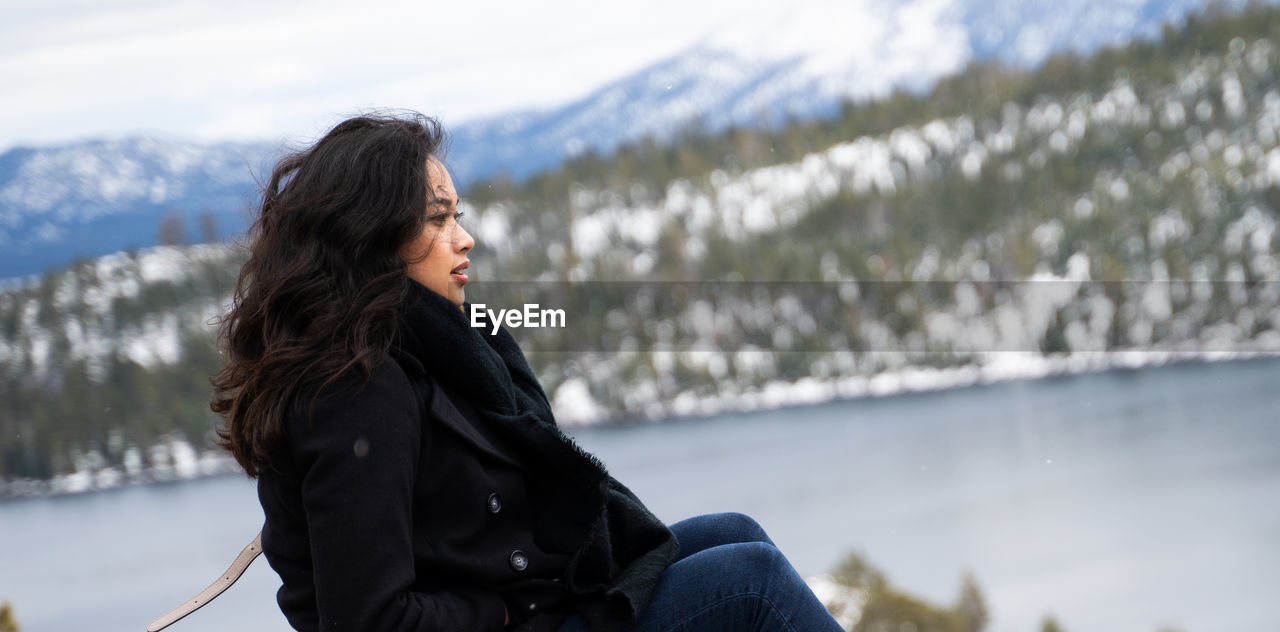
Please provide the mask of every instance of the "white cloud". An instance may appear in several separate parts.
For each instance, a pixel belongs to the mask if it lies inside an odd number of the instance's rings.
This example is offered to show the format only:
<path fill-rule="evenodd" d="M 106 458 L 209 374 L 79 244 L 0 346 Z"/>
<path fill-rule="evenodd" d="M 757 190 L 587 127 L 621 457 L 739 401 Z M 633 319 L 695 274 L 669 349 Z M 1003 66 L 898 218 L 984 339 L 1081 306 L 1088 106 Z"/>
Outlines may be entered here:
<path fill-rule="evenodd" d="M 91 135 L 120 135 L 146 130 L 200 138 L 249 138 L 315 134 L 343 114 L 370 107 L 409 107 L 440 115 L 452 123 L 520 108 L 558 104 L 688 45 L 715 25 L 724 12 L 743 11 L 742 4 L 722 0 L 700 3 L 659 0 L 625 6 L 558 0 L 531 2 L 434 3 L 415 0 L 367 3 L 136 0 L 129 2 L 15 0 L 0 8 L 0 81 L 8 95 L 0 105 L 0 149 L 24 142 L 45 143 Z"/>

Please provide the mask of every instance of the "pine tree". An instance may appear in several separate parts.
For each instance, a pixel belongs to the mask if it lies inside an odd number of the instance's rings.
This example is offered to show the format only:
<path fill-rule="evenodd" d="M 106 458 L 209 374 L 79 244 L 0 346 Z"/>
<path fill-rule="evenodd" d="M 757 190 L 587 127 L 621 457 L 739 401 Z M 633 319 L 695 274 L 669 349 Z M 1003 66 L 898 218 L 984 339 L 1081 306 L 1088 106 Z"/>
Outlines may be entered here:
<path fill-rule="evenodd" d="M 20 627 L 14 615 L 12 605 L 6 601 L 0 605 L 0 632 L 19 632 Z"/>

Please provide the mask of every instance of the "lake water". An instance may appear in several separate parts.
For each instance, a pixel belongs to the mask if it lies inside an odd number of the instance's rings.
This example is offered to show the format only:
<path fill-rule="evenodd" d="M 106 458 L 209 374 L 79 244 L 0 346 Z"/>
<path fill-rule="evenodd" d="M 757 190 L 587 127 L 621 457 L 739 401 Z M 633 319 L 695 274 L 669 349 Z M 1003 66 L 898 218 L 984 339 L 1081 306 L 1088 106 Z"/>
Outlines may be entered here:
<path fill-rule="evenodd" d="M 757 517 L 804 575 L 829 571 L 846 551 L 859 551 L 905 590 L 939 602 L 953 600 L 964 572 L 972 572 L 986 594 L 994 631 L 1035 631 L 1050 612 L 1071 632 L 1153 631 L 1165 624 L 1191 632 L 1280 629 L 1280 419 L 1280 359 L 1196 364 L 1048 379 L 623 428 L 575 431 L 580 442 L 595 453 L 666 521 L 712 511 L 741 511 Z M 0 600 L 12 601 L 23 631 L 138 630 L 212 581 L 260 527 L 261 515 L 251 481 L 225 477 L 93 494 L 0 502 Z M 179 631 L 288 630 L 273 601 L 278 579 L 261 559 L 230 592 L 172 629 Z"/>

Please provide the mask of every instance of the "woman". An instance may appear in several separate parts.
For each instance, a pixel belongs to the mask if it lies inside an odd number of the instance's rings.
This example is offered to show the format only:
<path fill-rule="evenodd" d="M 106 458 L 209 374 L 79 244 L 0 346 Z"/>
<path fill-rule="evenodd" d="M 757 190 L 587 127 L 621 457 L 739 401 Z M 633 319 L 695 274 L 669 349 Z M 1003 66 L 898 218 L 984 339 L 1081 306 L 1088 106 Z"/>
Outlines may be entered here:
<path fill-rule="evenodd" d="M 835 623 L 758 526 L 743 515 L 702 516 L 666 527 L 598 462 L 559 432 L 543 390 L 508 331 L 472 327 L 463 312 L 472 238 L 459 223 L 458 194 L 440 158 L 443 134 L 435 120 L 416 116 L 362 116 L 341 123 L 309 149 L 280 161 L 269 179 L 222 337 L 229 362 L 215 378 L 213 409 L 226 417 L 220 440 L 258 484 L 264 514 L 263 551 L 282 580 L 277 602 L 297 630 L 631 630 L 839 630 Z"/>

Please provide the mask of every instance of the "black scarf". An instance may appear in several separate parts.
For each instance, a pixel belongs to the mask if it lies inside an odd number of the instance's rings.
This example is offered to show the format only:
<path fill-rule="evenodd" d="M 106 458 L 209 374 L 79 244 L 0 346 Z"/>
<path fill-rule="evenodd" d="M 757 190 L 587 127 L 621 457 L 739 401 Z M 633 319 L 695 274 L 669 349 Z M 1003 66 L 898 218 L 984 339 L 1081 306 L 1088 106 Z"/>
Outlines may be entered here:
<path fill-rule="evenodd" d="M 467 400 L 484 423 L 517 452 L 529 471 L 526 481 L 535 518 L 535 534 L 541 546 L 573 555 L 564 578 L 576 608 L 594 632 L 611 632 L 629 629 L 645 606 L 654 585 L 679 552 L 675 537 L 626 487 L 608 475 L 602 463 L 582 449 L 558 429 L 546 395 L 513 337 L 501 326 L 496 332 L 485 317 L 481 327 L 471 327 L 469 302 L 462 311 L 448 299 L 410 280 L 395 349 L 416 359 L 449 392 Z"/>

